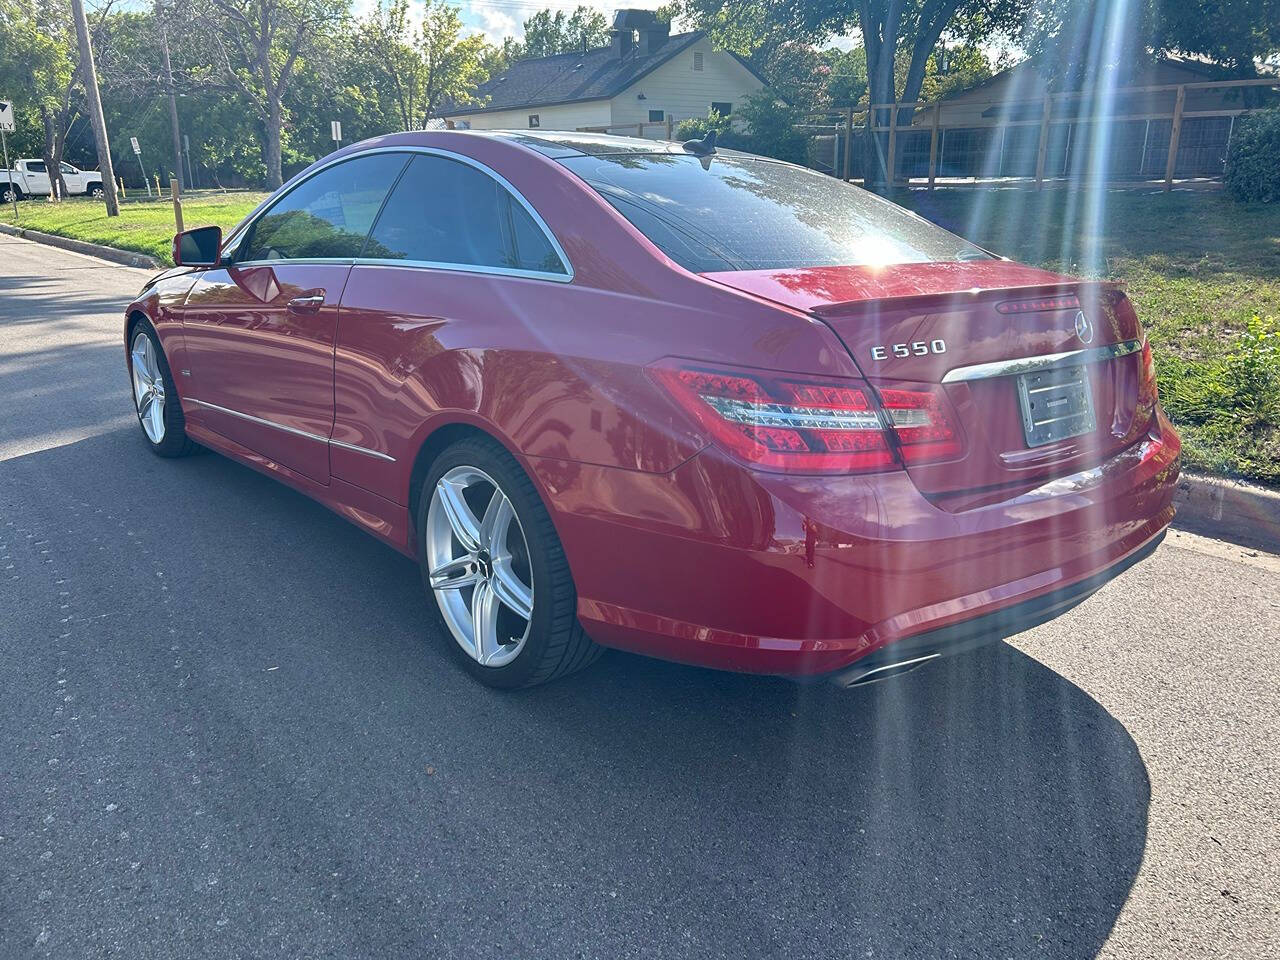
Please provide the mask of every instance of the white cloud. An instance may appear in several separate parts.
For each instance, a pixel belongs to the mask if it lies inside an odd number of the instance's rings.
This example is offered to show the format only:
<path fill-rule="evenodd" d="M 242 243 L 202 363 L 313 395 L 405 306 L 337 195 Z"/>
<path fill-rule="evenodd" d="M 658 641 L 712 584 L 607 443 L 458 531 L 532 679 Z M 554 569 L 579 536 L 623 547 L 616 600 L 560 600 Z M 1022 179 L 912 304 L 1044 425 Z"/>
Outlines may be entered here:
<path fill-rule="evenodd" d="M 464 23 L 475 32 L 482 33 L 491 43 L 500 44 L 504 37 L 523 38 L 523 21 L 541 9 L 564 10 L 569 13 L 581 4 L 600 10 L 610 22 L 618 9 L 628 8 L 643 9 L 655 9 L 663 5 L 666 0 L 618 0 L 614 3 L 580 2 L 576 0 L 470 0 L 462 0 L 457 5 Z"/>

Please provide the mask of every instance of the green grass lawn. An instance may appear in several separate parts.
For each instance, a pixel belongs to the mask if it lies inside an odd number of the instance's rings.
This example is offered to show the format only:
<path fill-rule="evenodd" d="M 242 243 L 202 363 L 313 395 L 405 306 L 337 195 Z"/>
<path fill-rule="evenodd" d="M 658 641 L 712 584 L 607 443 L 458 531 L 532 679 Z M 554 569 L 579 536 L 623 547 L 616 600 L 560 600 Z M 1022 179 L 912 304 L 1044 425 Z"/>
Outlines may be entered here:
<path fill-rule="evenodd" d="M 1183 436 L 1188 465 L 1274 483 L 1280 482 L 1280 205 L 1240 205 L 1220 192 L 1172 192 L 1105 191 L 1092 211 L 1087 196 L 1058 188 L 1039 192 L 1022 189 L 952 189 L 895 194 L 894 200 L 1001 255 L 1063 272 L 1123 281 L 1155 348 L 1162 402 Z"/>
<path fill-rule="evenodd" d="M 1094 206 L 1085 194 L 1065 190 L 953 189 L 901 192 L 893 198 L 1003 256 L 1065 272 L 1124 281 L 1156 348 L 1162 401 L 1183 435 L 1188 465 L 1280 484 L 1280 205 L 1238 205 L 1219 192 L 1146 192 L 1114 190 L 1103 192 Z M 22 226 L 149 254 L 168 264 L 174 224 L 169 202 L 128 202 L 119 218 L 108 220 L 100 203 L 80 199 L 57 204 L 30 200 L 20 204 Z M 186 226 L 216 223 L 226 230 L 238 223 L 265 195 L 257 193 L 193 196 L 183 202 Z M 12 223 L 12 210 L 6 206 L 0 216 Z"/>
<path fill-rule="evenodd" d="M 77 198 L 54 204 L 41 199 L 30 199 L 19 203 L 18 225 L 36 230 L 150 255 L 166 264 L 171 264 L 171 243 L 175 229 L 174 213 L 171 201 L 130 201 L 122 203 L 120 217 L 108 219 L 102 202 Z M 215 223 L 227 231 L 238 223 L 267 195 L 262 193 L 239 192 L 224 194 L 193 195 L 183 200 L 184 223 L 187 228 Z M 11 205 L 5 205 L 0 212 L 0 219 L 9 224 L 15 223 Z"/>

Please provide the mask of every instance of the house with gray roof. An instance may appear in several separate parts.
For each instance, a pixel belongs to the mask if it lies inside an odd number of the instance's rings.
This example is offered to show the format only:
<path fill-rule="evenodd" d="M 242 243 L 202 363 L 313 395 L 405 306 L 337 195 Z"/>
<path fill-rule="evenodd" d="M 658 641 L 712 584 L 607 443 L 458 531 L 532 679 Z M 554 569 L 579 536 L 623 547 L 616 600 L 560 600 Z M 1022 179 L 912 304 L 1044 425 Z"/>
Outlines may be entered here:
<path fill-rule="evenodd" d="M 656 137 L 665 135 L 666 123 L 704 115 L 713 108 L 730 115 L 748 96 L 763 89 L 764 81 L 744 60 L 730 52 L 715 49 L 702 31 L 670 35 L 669 24 L 658 20 L 651 10 L 619 10 L 612 25 L 610 46 L 514 62 L 508 69 L 480 86 L 471 102 L 447 104 L 439 115 L 455 127 L 477 129 L 535 129 L 572 130 L 588 128 Z"/>

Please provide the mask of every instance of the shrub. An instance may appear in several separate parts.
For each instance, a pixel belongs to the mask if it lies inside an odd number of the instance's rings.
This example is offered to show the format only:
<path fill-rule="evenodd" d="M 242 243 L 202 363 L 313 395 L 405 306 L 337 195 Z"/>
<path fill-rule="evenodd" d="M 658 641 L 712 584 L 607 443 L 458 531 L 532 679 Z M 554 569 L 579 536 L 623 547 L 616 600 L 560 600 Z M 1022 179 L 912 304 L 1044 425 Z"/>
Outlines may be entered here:
<path fill-rule="evenodd" d="M 768 92 L 761 92 L 747 98 L 739 113 L 746 126 L 747 132 L 745 149 L 758 154 L 790 162 L 803 164 L 806 160 L 808 136 L 793 129 L 798 118 L 797 111 Z"/>
<path fill-rule="evenodd" d="M 1242 117 L 1232 141 L 1226 167 L 1226 185 L 1229 193 L 1235 200 L 1243 202 L 1280 202 L 1280 108 L 1272 108 Z"/>
<path fill-rule="evenodd" d="M 676 128 L 674 136 L 677 141 L 684 141 L 692 139 L 703 139 L 707 133 L 713 129 L 717 131 L 717 142 L 722 145 L 727 145 L 725 138 L 727 134 L 731 134 L 731 117 L 722 115 L 713 109 L 705 116 L 690 118 L 680 121 Z"/>
<path fill-rule="evenodd" d="M 795 131 L 793 126 L 797 118 L 795 109 L 778 100 L 774 95 L 763 92 L 748 97 L 734 117 L 724 116 L 713 110 L 705 117 L 692 118 L 679 122 L 674 135 L 677 141 L 702 138 L 712 129 L 717 130 L 717 145 L 731 149 L 736 149 L 797 163 L 805 163 L 808 137 Z M 732 122 L 735 118 L 741 121 L 736 130 Z"/>

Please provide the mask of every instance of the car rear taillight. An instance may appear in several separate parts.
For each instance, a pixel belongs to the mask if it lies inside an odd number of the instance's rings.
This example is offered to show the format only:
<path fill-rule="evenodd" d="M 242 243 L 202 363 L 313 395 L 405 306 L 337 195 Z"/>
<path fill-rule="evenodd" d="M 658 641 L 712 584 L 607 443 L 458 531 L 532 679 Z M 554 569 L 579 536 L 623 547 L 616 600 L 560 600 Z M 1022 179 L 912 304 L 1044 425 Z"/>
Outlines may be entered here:
<path fill-rule="evenodd" d="M 950 459 L 959 455 L 962 449 L 958 428 L 948 410 L 947 403 L 935 388 L 914 389 L 882 388 L 880 392 L 881 403 L 888 414 L 895 431 L 903 460 L 908 464 Z"/>
<path fill-rule="evenodd" d="M 1158 392 L 1157 377 L 1151 343 L 1144 337 L 1142 353 L 1142 391 L 1144 395 L 1148 395 L 1152 401 L 1158 399 Z"/>
<path fill-rule="evenodd" d="M 863 473 L 895 469 L 901 463 L 954 456 L 961 448 L 954 423 L 945 411 L 945 401 L 930 389 L 895 389 L 883 391 L 880 405 L 866 381 L 802 379 L 753 372 L 713 370 L 689 366 L 658 366 L 652 372 L 718 445 L 754 466 L 770 471 L 804 473 Z"/>

